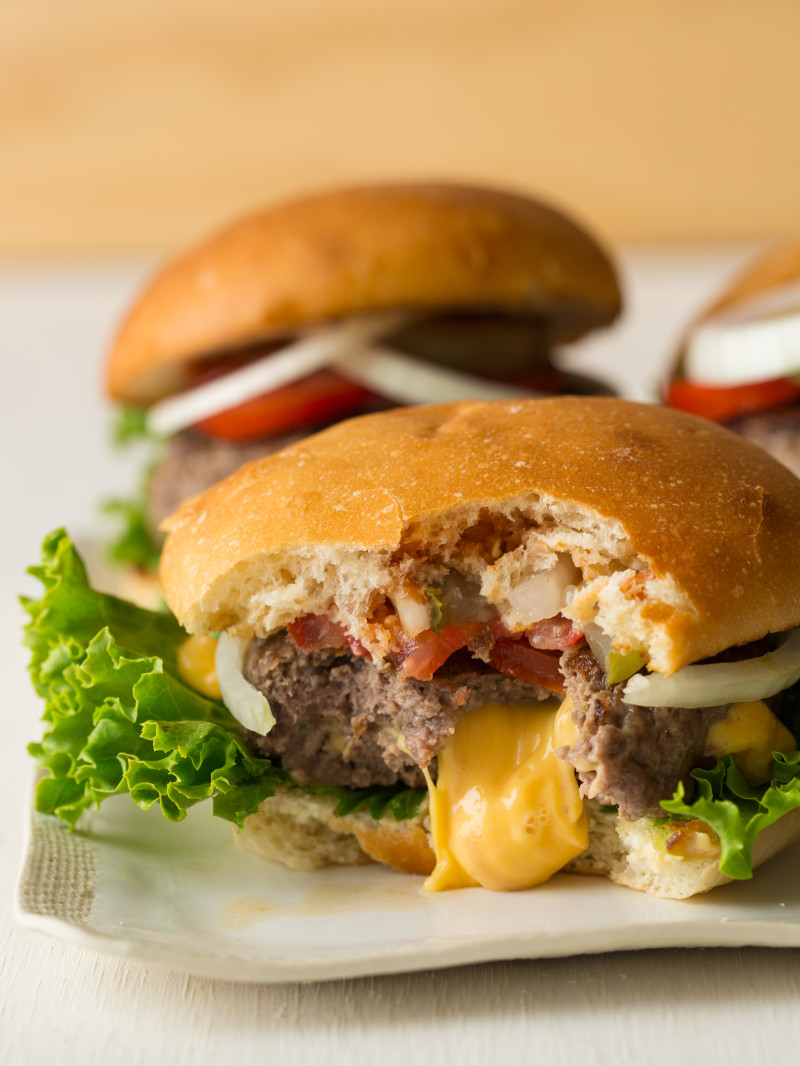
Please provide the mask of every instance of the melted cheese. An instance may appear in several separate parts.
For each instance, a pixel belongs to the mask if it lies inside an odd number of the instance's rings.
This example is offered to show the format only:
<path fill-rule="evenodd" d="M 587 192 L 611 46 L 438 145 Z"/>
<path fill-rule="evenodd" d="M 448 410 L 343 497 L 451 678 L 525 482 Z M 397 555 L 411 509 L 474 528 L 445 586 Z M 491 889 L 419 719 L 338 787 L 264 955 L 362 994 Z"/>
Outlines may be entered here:
<path fill-rule="evenodd" d="M 523 889 L 545 881 L 588 847 L 588 825 L 573 768 L 557 757 L 555 750 L 574 741 L 576 731 L 570 717 L 572 702 L 568 697 L 559 706 L 556 701 L 506 706 L 489 704 L 463 717 L 438 759 L 438 779 L 435 786 L 428 777 L 431 811 L 431 831 L 437 863 L 425 886 L 430 892 L 479 885 L 496 891 Z"/>
<path fill-rule="evenodd" d="M 183 680 L 191 687 L 206 697 L 219 700 L 222 696 L 216 670 L 215 655 L 217 647 L 217 640 L 208 636 L 192 635 L 178 647 L 177 658 L 178 672 Z"/>
<path fill-rule="evenodd" d="M 773 751 L 785 752 L 795 750 L 797 745 L 794 737 L 776 717 L 763 700 L 735 703 L 725 716 L 712 724 L 707 734 L 706 745 L 707 754 L 716 757 L 732 754 L 734 762 L 749 784 L 753 786 L 770 781 Z"/>

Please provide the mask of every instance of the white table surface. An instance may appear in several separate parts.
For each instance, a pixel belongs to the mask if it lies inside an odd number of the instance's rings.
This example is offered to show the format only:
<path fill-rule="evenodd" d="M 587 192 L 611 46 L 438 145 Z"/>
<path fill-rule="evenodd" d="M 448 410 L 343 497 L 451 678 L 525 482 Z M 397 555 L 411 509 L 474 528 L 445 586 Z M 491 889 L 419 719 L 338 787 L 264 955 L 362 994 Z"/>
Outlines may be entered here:
<path fill-rule="evenodd" d="M 24 744 L 38 734 L 39 705 L 28 687 L 16 594 L 37 588 L 22 572 L 37 559 L 43 534 L 60 525 L 83 530 L 92 522 L 96 501 L 132 486 L 135 466 L 107 445 L 109 416 L 98 385 L 102 353 L 116 320 L 149 266 L 141 264 L 7 264 L 0 268 L 0 451 L 3 467 L 0 633 L 6 691 L 4 760 L 0 795 L 0 1066 L 95 1064 L 244 1064 L 266 1061 L 283 1064 L 453 1062 L 461 1066 L 492 1061 L 548 1063 L 676 1063 L 687 1053 L 726 1063 L 757 1063 L 793 1053 L 800 1016 L 800 952 L 788 949 L 662 950 L 479 965 L 448 970 L 316 984 L 246 985 L 189 977 L 159 966 L 102 955 L 15 927 L 10 904 L 22 848 L 30 770 Z M 640 400 L 650 397 L 683 323 L 741 260 L 745 249 L 630 250 L 623 257 L 629 307 L 623 325 L 582 347 L 573 365 L 602 370 L 624 393 Z"/>

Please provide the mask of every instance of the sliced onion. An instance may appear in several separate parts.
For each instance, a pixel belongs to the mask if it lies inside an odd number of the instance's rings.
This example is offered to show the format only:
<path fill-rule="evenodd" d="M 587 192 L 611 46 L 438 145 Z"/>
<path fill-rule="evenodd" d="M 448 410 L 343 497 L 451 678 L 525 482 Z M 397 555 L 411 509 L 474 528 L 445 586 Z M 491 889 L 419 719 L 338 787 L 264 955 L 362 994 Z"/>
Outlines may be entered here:
<path fill-rule="evenodd" d="M 581 578 L 581 574 L 568 555 L 562 555 L 551 568 L 533 575 L 510 590 L 507 597 L 509 604 L 518 617 L 519 622 L 524 626 L 530 625 L 542 619 L 552 618 L 562 610 L 566 603 L 566 593 L 569 586 L 577 584 Z"/>
<path fill-rule="evenodd" d="M 219 637 L 216 653 L 216 668 L 223 702 L 232 715 L 245 727 L 261 735 L 266 735 L 275 724 L 275 719 L 265 696 L 248 682 L 243 675 L 244 658 L 249 642 L 223 633 Z"/>
<path fill-rule="evenodd" d="M 765 699 L 791 686 L 800 679 L 800 629 L 794 629 L 777 650 L 756 658 L 736 662 L 686 666 L 668 678 L 658 674 L 638 674 L 629 680 L 623 691 L 623 701 L 634 706 L 695 708 Z"/>
<path fill-rule="evenodd" d="M 713 385 L 736 385 L 790 376 L 800 371 L 800 283 L 795 282 L 776 288 L 721 312 L 699 325 L 688 339 L 686 351 L 686 375 L 690 380 Z"/>
<path fill-rule="evenodd" d="M 355 317 L 312 332 L 287 346 L 239 369 L 153 405 L 148 412 L 148 426 L 155 434 L 168 435 L 257 396 L 303 378 L 353 352 L 396 329 L 403 319 L 396 315 Z"/>
<path fill-rule="evenodd" d="M 536 394 L 529 390 L 501 383 L 494 383 L 479 377 L 444 368 L 386 348 L 373 346 L 359 350 L 353 350 L 336 359 L 336 368 L 347 377 L 387 398 L 403 404 L 415 404 L 452 402 L 475 399 L 504 399 L 529 398 Z"/>

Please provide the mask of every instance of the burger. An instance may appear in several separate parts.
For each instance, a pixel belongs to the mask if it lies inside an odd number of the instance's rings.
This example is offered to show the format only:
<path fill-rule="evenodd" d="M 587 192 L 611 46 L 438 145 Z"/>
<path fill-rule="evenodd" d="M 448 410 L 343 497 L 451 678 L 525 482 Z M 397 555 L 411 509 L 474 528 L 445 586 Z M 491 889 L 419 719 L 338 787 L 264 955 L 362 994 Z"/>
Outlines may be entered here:
<path fill-rule="evenodd" d="M 768 451 L 800 476 L 800 239 L 773 246 L 753 260 L 720 297 L 701 313 L 686 334 L 666 389 L 666 402 L 674 407 L 718 421 Z"/>
<path fill-rule="evenodd" d="M 401 408 L 349 420 L 245 467 L 181 507 L 169 520 L 159 579 L 175 619 L 87 591 L 84 572 L 63 532 L 48 539 L 41 569 L 45 595 L 28 603 L 33 681 L 48 701 L 46 737 L 31 750 L 50 771 L 40 787 L 39 808 L 74 824 L 87 807 L 121 791 L 177 820 L 199 799 L 212 797 L 215 813 L 236 823 L 235 841 L 247 851 L 297 867 L 376 861 L 425 877 L 428 891 L 480 886 L 496 891 L 532 888 L 562 870 L 596 874 L 661 897 L 683 898 L 740 877 L 800 835 L 800 753 L 797 749 L 800 664 L 800 481 L 761 450 L 707 421 L 664 408 L 607 398 L 565 397 Z"/>
<path fill-rule="evenodd" d="M 106 391 L 120 409 L 119 436 L 148 433 L 155 443 L 142 500 L 114 505 L 128 519 L 116 557 L 145 567 L 159 555 L 158 525 L 186 498 L 210 486 L 248 460 L 267 454 L 342 418 L 395 405 L 566 392 L 605 392 L 605 385 L 561 370 L 552 359 L 554 349 L 614 320 L 620 312 L 620 293 L 614 268 L 606 252 L 580 225 L 536 200 L 490 189 L 441 184 L 399 184 L 345 189 L 306 197 L 252 214 L 168 263 L 153 277 L 122 323 L 106 360 Z"/>

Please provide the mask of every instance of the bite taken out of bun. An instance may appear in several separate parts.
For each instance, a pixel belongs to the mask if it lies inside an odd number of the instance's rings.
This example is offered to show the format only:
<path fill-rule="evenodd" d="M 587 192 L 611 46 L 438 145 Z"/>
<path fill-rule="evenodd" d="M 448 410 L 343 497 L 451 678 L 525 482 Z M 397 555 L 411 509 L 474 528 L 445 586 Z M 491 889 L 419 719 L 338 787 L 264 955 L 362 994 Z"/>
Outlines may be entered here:
<path fill-rule="evenodd" d="M 428 872 L 431 890 L 478 885 L 496 889 L 529 888 L 562 869 L 603 874 L 622 884 L 679 899 L 741 876 L 800 832 L 794 685 L 800 677 L 800 482 L 760 450 L 710 422 L 664 408 L 597 397 L 409 407 L 349 421 L 248 466 L 185 505 L 172 517 L 159 571 L 165 598 L 192 634 L 221 633 L 217 655 L 223 695 L 253 752 L 277 762 L 292 780 L 244 823 L 243 847 L 298 865 L 371 857 L 410 872 Z M 371 788 L 396 797 L 389 811 L 367 799 Z"/>
<path fill-rule="evenodd" d="M 418 569 L 439 568 L 456 560 L 507 615 L 517 589 L 561 554 L 568 553 L 583 573 L 569 612 L 581 626 L 593 622 L 644 654 L 652 669 L 668 674 L 691 662 L 800 623 L 800 486 L 778 464 L 719 427 L 664 409 L 608 399 L 565 397 L 551 400 L 400 409 L 343 423 L 261 462 L 252 463 L 183 507 L 171 520 L 159 578 L 170 607 L 190 632 L 237 628 L 263 635 L 285 626 L 300 613 L 334 614 L 375 655 L 383 657 L 366 630 L 381 593 Z M 482 534 L 497 545 L 480 543 Z"/>

